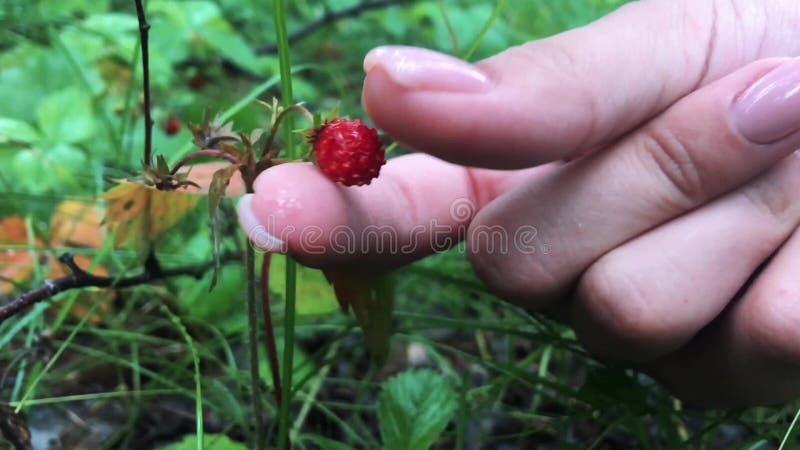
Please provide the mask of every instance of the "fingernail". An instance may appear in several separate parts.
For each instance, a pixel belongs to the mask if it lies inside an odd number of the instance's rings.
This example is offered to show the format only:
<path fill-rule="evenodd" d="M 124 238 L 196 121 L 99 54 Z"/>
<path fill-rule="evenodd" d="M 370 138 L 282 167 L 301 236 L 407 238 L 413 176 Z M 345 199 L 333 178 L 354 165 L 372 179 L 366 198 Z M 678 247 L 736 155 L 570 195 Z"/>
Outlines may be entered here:
<path fill-rule="evenodd" d="M 800 59 L 794 58 L 782 63 L 757 81 L 741 95 L 734 105 L 732 113 L 734 122 L 743 136 L 752 142 L 762 144 L 767 144 L 775 142 L 800 130 Z"/>
<path fill-rule="evenodd" d="M 364 70 L 368 73 L 376 67 L 382 68 L 392 79 L 395 83 L 411 89 L 420 90 L 458 92 L 472 93 L 484 91 L 492 85 L 491 80 L 482 72 L 472 65 L 451 56 L 421 48 L 400 46 L 385 46 L 373 49 L 366 56 L 364 60 Z"/>
<path fill-rule="evenodd" d="M 247 194 L 242 197 L 239 202 L 237 208 L 240 224 L 244 229 L 250 242 L 255 246 L 267 252 L 274 253 L 286 253 L 287 251 L 285 242 L 267 232 L 266 228 L 258 219 L 254 213 L 251 205 L 253 198 L 253 194 Z"/>

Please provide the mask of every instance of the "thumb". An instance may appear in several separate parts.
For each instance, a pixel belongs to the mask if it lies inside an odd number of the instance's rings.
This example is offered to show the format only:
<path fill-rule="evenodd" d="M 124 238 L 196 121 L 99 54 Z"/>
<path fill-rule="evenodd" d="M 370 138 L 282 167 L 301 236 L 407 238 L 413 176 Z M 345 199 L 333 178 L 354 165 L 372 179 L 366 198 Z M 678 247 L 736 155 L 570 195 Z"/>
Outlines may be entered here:
<path fill-rule="evenodd" d="M 366 75 L 361 102 L 376 124 L 399 142 L 459 164 L 503 169 L 520 168 L 571 157 L 612 141 L 696 89 L 760 57 L 758 52 L 800 53 L 800 45 L 771 30 L 763 10 L 770 8 L 776 13 L 781 2 L 738 2 L 746 11 L 734 11 L 733 2 L 675 0 L 632 3 L 587 26 L 508 50 L 474 65 L 440 53 L 414 47 L 380 47 L 367 54 L 364 64 Z M 730 48 L 743 42 L 762 42 L 752 51 Z M 784 6 L 795 16 L 800 20 L 800 7 Z"/>

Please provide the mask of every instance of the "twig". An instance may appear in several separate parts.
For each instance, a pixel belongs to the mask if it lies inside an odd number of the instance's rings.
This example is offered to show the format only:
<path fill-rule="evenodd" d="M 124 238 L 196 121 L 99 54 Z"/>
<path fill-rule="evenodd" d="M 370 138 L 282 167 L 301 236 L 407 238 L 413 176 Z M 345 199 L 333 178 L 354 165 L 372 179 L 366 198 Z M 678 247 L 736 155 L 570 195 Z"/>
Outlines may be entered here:
<path fill-rule="evenodd" d="M 29 291 L 0 307 L 0 323 L 38 302 L 49 299 L 58 294 L 69 290 L 87 287 L 104 287 L 123 288 L 146 284 L 158 280 L 180 276 L 202 277 L 204 273 L 214 267 L 214 261 L 194 265 L 162 269 L 153 258 L 149 258 L 141 273 L 128 277 L 118 277 L 98 276 L 90 273 L 81 268 L 75 263 L 73 254 L 64 253 L 57 259 L 71 270 L 71 274 L 63 277 L 45 280 L 41 286 L 33 290 Z M 226 254 L 221 257 L 221 261 L 228 263 L 240 261 L 240 256 L 236 254 Z"/>
<path fill-rule="evenodd" d="M 356 4 L 339 10 L 327 11 L 320 17 L 308 23 L 291 33 L 288 38 L 289 43 L 293 44 L 309 36 L 319 29 L 339 20 L 360 15 L 362 13 L 369 10 L 387 7 L 409 2 L 409 0 L 364 0 Z M 256 51 L 260 54 L 272 54 L 277 53 L 278 49 L 277 42 L 263 46 Z"/>
<path fill-rule="evenodd" d="M 141 41 L 142 62 L 144 101 L 145 129 L 144 158 L 144 162 L 147 166 L 151 164 L 152 142 L 152 132 L 153 122 L 151 114 L 150 84 L 149 63 L 149 55 L 148 34 L 150 27 L 146 20 L 143 4 L 141 0 L 134 0 L 136 7 L 140 33 Z"/>

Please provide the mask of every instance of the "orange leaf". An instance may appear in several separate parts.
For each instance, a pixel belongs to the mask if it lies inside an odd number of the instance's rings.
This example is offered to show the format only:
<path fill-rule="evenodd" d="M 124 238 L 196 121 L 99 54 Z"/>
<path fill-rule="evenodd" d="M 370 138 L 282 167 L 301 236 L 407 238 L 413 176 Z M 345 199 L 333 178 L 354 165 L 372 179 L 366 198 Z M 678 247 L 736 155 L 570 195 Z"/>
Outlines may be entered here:
<path fill-rule="evenodd" d="M 76 246 L 92 248 L 98 248 L 102 246 L 103 238 L 99 210 L 95 205 L 80 201 L 68 200 L 62 202 L 57 205 L 50 221 L 50 241 L 52 246 Z"/>
<path fill-rule="evenodd" d="M 164 232 L 178 223 L 199 201 L 201 197 L 184 192 L 174 191 L 162 191 L 139 183 L 124 181 L 105 193 L 102 198 L 107 202 L 107 207 L 104 222 L 110 232 L 115 234 L 115 245 L 119 247 L 130 246 L 134 248 L 140 253 L 144 253 Z"/>
<path fill-rule="evenodd" d="M 10 248 L 28 245 L 30 243 L 27 237 L 24 219 L 18 216 L 11 216 L 0 219 L 0 295 L 12 292 L 15 288 L 14 282 L 23 282 L 31 276 L 35 263 L 35 253 L 29 250 Z M 42 243 L 37 239 L 34 244 L 39 247 Z"/>

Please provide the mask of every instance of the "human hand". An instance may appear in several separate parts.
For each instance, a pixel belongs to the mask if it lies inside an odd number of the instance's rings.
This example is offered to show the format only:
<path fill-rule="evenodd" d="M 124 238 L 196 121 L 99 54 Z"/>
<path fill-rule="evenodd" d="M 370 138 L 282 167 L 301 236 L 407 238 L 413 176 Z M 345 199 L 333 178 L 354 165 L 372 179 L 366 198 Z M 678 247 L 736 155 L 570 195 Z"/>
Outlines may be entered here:
<path fill-rule="evenodd" d="M 346 188 L 333 184 L 309 164 L 287 164 L 270 169 L 257 179 L 254 195 L 242 199 L 239 218 L 254 242 L 273 250 L 287 251 L 309 265 L 325 267 L 364 264 L 387 267 L 402 265 L 466 237 L 472 263 L 485 282 L 501 296 L 531 310 L 546 309 L 573 325 L 585 347 L 602 358 L 633 364 L 660 380 L 680 397 L 697 404 L 727 406 L 775 403 L 800 393 L 800 165 L 800 60 L 788 58 L 800 55 L 800 4 L 795 0 L 750 1 L 746 0 L 658 0 L 633 3 L 586 27 L 516 47 L 472 66 L 426 50 L 395 47 L 378 48 L 366 56 L 363 105 L 376 124 L 397 140 L 436 157 L 420 154 L 393 158 L 369 187 Z M 493 239 L 506 236 L 506 248 Z"/>

